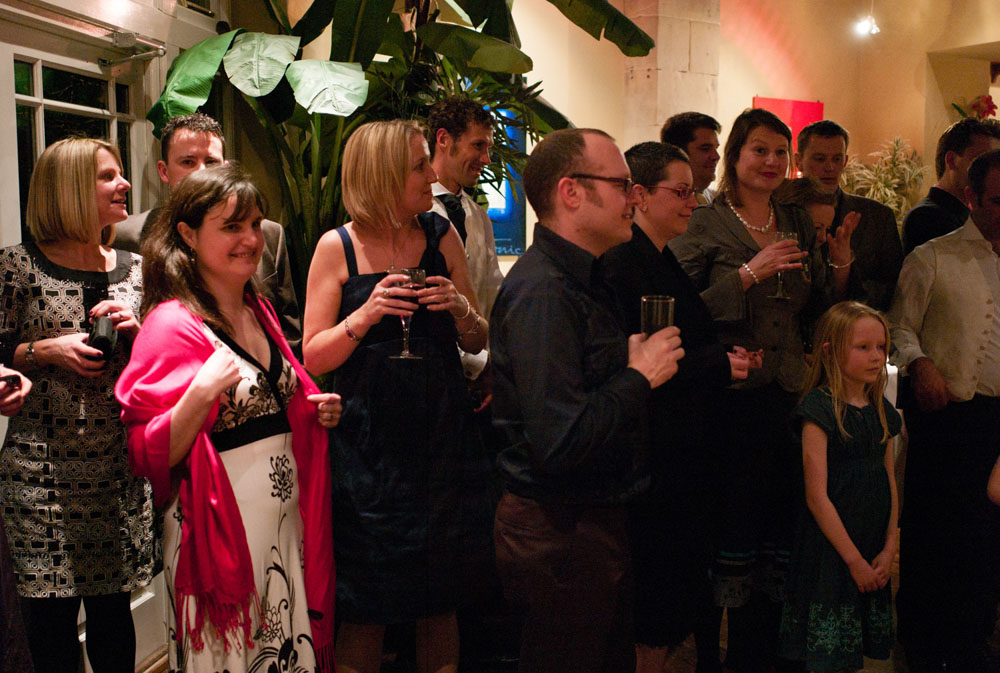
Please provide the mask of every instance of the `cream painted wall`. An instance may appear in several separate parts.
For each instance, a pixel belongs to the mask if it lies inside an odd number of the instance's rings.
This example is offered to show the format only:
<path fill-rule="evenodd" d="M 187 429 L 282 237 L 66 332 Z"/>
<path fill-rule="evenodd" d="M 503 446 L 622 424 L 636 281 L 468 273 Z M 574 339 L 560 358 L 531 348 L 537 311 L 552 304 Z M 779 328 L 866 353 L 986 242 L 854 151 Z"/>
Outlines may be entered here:
<path fill-rule="evenodd" d="M 991 47 L 1000 26 L 1000 3 L 990 0 L 881 0 L 875 4 L 875 15 L 882 32 L 866 39 L 855 37 L 851 26 L 866 11 L 865 3 L 806 0 L 722 0 L 718 119 L 725 129 L 740 111 L 751 104 L 753 95 L 824 101 L 826 117 L 838 121 L 851 132 L 851 154 L 868 154 L 896 135 L 910 141 L 929 165 L 938 136 L 956 117 L 949 104 L 989 91 L 989 59 L 1000 61 L 1000 47 Z"/>
<path fill-rule="evenodd" d="M 626 58 L 615 45 L 605 40 L 598 41 L 574 25 L 546 0 L 514 0 L 512 12 L 522 43 L 521 49 L 532 58 L 534 69 L 525 76 L 530 83 L 541 81 L 542 97 L 559 110 L 576 126 L 602 129 L 622 142 L 625 125 L 624 75 Z M 528 245 L 530 242 L 536 217 L 528 204 L 526 216 Z M 501 258 L 501 268 L 506 273 L 515 258 Z M 612 0 L 612 4 L 621 9 L 621 0 Z"/>

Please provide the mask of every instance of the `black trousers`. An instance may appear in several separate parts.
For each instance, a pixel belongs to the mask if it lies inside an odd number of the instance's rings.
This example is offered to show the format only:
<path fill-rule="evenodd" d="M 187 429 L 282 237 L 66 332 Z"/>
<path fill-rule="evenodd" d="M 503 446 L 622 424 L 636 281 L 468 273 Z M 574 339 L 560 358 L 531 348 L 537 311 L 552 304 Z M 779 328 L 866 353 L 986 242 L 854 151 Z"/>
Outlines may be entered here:
<path fill-rule="evenodd" d="M 624 507 L 594 507 L 545 504 L 508 493 L 502 497 L 497 511 L 494 530 L 498 569 L 507 599 L 514 608 L 524 611 L 519 670 L 525 673 L 633 673 L 635 664 L 632 622 L 633 590 Z"/>
<path fill-rule="evenodd" d="M 899 636 L 913 671 L 940 670 L 943 662 L 949 672 L 979 670 L 986 642 L 992 633 L 996 616 L 998 579 L 997 562 L 1000 545 L 1000 509 L 990 503 L 985 492 L 990 472 L 1000 452 L 1000 398 L 977 396 L 968 402 L 950 403 L 941 411 L 924 413 L 910 404 L 905 411 L 909 440 L 904 482 L 904 500 L 901 520 L 900 585 L 897 602 Z"/>

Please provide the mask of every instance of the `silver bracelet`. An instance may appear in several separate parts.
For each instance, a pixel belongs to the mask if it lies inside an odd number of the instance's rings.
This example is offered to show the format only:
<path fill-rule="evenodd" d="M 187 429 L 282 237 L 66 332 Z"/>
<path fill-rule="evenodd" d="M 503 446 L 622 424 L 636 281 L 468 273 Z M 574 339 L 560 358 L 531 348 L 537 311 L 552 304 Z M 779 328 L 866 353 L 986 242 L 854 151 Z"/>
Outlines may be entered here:
<path fill-rule="evenodd" d="M 828 266 L 832 268 L 837 270 L 846 268 L 850 266 L 856 260 L 852 253 L 851 259 L 846 263 L 841 265 L 833 264 L 832 260 L 828 262 Z"/>
<path fill-rule="evenodd" d="M 460 317 L 454 318 L 455 322 L 459 322 L 467 318 L 472 311 L 471 303 L 468 298 L 463 295 L 459 292 L 459 296 L 461 296 L 466 303 L 467 308 L 465 313 Z"/>
<path fill-rule="evenodd" d="M 363 338 L 356 335 L 351 328 L 349 322 L 349 316 L 346 316 L 344 320 L 345 331 L 348 337 L 354 342 L 360 342 Z"/>
<path fill-rule="evenodd" d="M 757 276 L 749 266 L 748 263 L 743 263 L 742 266 L 750 275 L 753 281 L 753 284 L 759 284 L 759 279 Z"/>
<path fill-rule="evenodd" d="M 458 332 L 458 338 L 462 339 L 461 338 L 467 335 L 478 333 L 480 325 L 480 321 L 481 317 L 478 313 L 475 313 L 475 321 L 473 325 L 470 329 L 463 331 Z"/>

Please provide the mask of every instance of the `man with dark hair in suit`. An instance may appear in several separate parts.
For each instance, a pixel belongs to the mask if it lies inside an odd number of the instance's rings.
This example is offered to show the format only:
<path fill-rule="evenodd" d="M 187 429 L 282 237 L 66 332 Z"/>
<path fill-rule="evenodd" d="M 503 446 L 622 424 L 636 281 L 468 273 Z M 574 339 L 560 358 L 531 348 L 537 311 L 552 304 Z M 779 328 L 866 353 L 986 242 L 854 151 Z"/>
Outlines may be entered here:
<path fill-rule="evenodd" d="M 935 153 L 935 166 L 937 182 L 928 193 L 904 218 L 902 230 L 904 253 L 908 254 L 919 245 L 962 227 L 968 218 L 970 211 L 966 204 L 964 191 L 968 183 L 968 173 L 970 165 L 977 157 L 990 150 L 1000 148 L 1000 121 L 994 119 L 980 120 L 972 118 L 966 118 L 954 123 L 940 136 Z"/>
<path fill-rule="evenodd" d="M 715 179 L 717 165 L 720 159 L 718 149 L 720 145 L 718 135 L 721 130 L 719 122 L 707 114 L 691 111 L 678 114 L 668 118 L 661 129 L 660 138 L 662 143 L 674 145 L 684 150 L 689 158 L 694 182 L 693 187 L 699 205 L 707 205 L 714 196 L 708 188 Z"/>
<path fill-rule="evenodd" d="M 221 127 L 216 120 L 201 112 L 170 119 L 164 127 L 161 138 L 161 159 L 157 163 L 157 172 L 162 182 L 172 189 L 183 177 L 194 171 L 218 165 L 228 164 L 224 157 L 225 141 Z M 298 351 L 301 343 L 301 319 L 297 300 L 292 283 L 283 227 L 276 222 L 266 219 L 262 221 L 264 247 L 255 276 L 264 295 L 272 305 L 279 318 L 282 330 L 293 349 Z M 160 209 L 153 209 L 133 215 L 117 225 L 114 246 L 138 254 L 145 232 L 155 219 Z"/>
<path fill-rule="evenodd" d="M 836 195 L 835 212 L 830 234 L 838 228 L 848 213 L 855 212 L 861 216 L 851 240 L 853 258 L 848 288 L 848 299 L 861 301 L 881 311 L 888 310 L 902 263 L 902 250 L 895 218 L 891 209 L 875 200 L 844 192 L 840 186 L 840 179 L 847 162 L 848 132 L 834 121 L 824 120 L 807 125 L 798 135 L 795 162 L 803 176 L 817 179 L 825 190 Z"/>

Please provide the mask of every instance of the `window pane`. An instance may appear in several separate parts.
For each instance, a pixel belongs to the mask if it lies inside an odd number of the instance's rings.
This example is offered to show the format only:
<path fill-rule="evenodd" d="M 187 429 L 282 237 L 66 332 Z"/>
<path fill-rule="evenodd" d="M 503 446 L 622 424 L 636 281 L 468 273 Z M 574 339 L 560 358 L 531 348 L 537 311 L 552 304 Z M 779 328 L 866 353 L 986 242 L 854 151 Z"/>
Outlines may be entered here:
<path fill-rule="evenodd" d="M 131 173 L 130 154 L 130 124 L 119 121 L 117 125 L 117 143 L 121 156 L 123 168 L 123 173 L 126 179 L 131 183 L 133 182 Z M 132 199 L 132 191 L 127 192 L 127 208 L 131 213 Z"/>
<path fill-rule="evenodd" d="M 99 79 L 48 67 L 42 67 L 43 81 L 43 97 L 54 100 L 108 110 L 108 90 L 106 81 Z"/>
<path fill-rule="evenodd" d="M 28 63 L 14 60 L 15 82 L 15 93 L 26 95 L 33 95 L 33 72 L 32 65 Z"/>
<path fill-rule="evenodd" d="M 34 109 L 27 106 L 17 105 L 16 109 L 17 147 L 21 219 L 22 229 L 22 240 L 27 240 L 27 234 L 25 224 L 25 214 L 29 184 L 34 162 L 34 140 L 35 136 Z"/>
<path fill-rule="evenodd" d="M 60 139 L 70 136 L 84 136 L 95 138 L 107 139 L 109 134 L 109 122 L 106 120 L 50 110 L 44 110 L 44 123 L 45 145 L 48 146 Z"/>
<path fill-rule="evenodd" d="M 123 114 L 129 114 L 131 110 L 129 97 L 130 93 L 130 89 L 127 85 L 116 83 L 115 85 L 116 101 L 116 112 Z"/>

